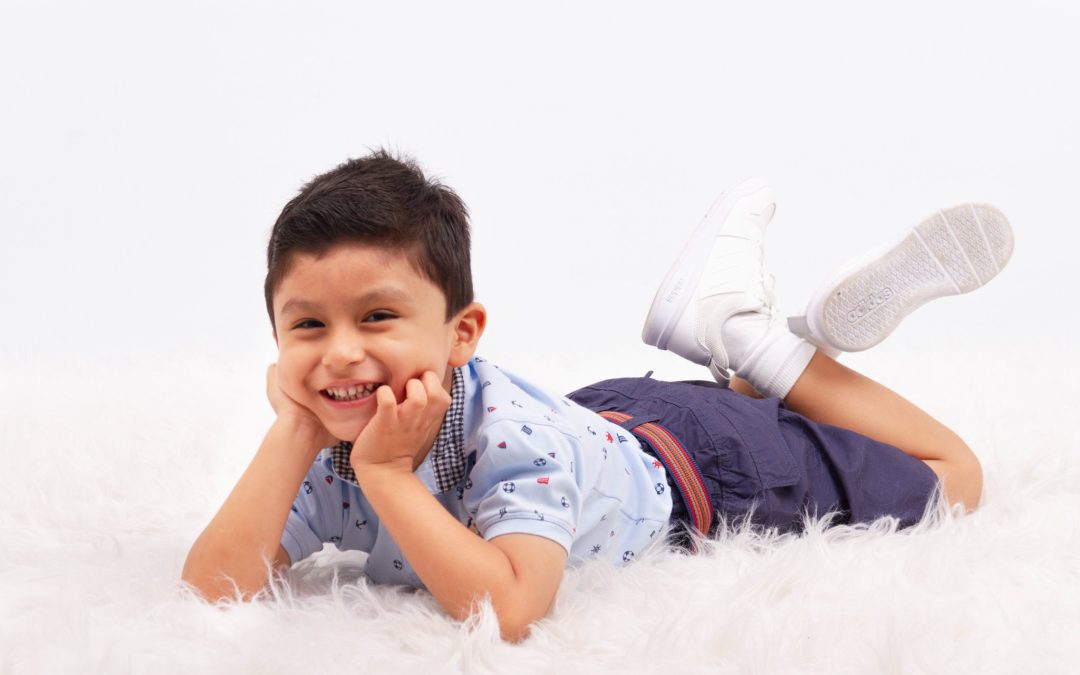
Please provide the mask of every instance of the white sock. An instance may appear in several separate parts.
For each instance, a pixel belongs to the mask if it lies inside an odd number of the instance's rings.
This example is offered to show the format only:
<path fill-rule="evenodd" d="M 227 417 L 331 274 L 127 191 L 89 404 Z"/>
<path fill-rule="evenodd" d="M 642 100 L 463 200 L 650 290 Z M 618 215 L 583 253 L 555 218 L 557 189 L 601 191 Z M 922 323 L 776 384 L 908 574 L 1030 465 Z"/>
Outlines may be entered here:
<path fill-rule="evenodd" d="M 757 391 L 766 396 L 784 399 L 806 368 L 815 352 L 815 346 L 790 332 L 785 321 L 773 321 L 768 314 L 761 312 L 746 312 L 733 315 L 721 327 L 722 338 L 728 354 L 729 364 L 735 374 L 749 382 Z"/>

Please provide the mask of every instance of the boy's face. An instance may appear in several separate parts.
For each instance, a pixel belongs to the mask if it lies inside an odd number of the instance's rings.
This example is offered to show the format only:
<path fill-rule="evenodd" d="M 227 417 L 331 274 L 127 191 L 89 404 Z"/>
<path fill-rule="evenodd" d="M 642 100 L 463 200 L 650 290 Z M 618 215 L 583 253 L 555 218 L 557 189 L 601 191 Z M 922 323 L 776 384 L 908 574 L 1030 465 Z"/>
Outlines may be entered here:
<path fill-rule="evenodd" d="M 479 333 L 470 334 L 463 316 L 479 307 L 474 303 L 449 321 L 445 321 L 446 303 L 443 291 L 416 271 L 405 254 L 370 246 L 346 244 L 333 247 L 321 257 L 297 253 L 273 297 L 276 342 L 279 348 L 278 385 L 290 397 L 314 413 L 330 433 L 339 439 L 354 441 L 375 413 L 375 388 L 389 384 L 399 403 L 404 400 L 405 383 L 431 369 L 449 390 L 451 367 L 463 365 L 472 356 Z M 484 328 L 482 314 L 479 320 L 479 332 Z"/>

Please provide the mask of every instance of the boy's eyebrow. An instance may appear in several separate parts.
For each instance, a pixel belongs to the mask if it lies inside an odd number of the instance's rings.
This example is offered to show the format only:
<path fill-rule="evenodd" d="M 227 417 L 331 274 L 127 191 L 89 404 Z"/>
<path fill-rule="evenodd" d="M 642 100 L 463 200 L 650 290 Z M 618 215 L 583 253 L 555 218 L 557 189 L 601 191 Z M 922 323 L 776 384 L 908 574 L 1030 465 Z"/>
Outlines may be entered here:
<path fill-rule="evenodd" d="M 399 302 L 406 301 L 411 297 L 409 293 L 401 289 L 389 286 L 369 291 L 353 299 L 353 304 L 364 305 L 386 302 Z M 291 298 L 282 307 L 281 312 L 283 316 L 291 312 L 316 312 L 322 309 L 322 305 L 316 302 L 301 298 Z"/>

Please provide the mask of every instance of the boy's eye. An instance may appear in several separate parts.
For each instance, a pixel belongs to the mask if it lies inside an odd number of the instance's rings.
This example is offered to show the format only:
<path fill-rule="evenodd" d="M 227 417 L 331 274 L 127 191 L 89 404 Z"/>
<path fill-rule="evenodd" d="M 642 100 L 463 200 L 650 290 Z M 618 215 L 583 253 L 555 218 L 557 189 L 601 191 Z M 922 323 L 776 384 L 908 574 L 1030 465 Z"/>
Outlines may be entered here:
<path fill-rule="evenodd" d="M 396 315 L 387 311 L 375 311 L 365 317 L 364 322 L 378 322 L 396 318 Z"/>
<path fill-rule="evenodd" d="M 300 321 L 293 326 L 294 329 L 309 329 L 323 327 L 323 325 L 320 321 L 309 319 Z"/>

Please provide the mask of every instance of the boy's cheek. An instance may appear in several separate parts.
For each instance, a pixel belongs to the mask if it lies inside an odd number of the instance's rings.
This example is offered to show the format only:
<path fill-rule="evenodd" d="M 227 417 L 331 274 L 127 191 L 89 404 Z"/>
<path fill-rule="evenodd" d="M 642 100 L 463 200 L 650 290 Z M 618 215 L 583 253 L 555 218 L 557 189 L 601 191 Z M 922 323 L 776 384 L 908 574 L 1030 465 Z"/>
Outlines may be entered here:
<path fill-rule="evenodd" d="M 294 368 L 292 363 L 286 359 L 279 359 L 277 368 L 279 375 L 278 383 L 283 392 L 293 399 L 299 401 L 303 400 L 311 395 L 301 378 L 297 377 L 294 373 Z"/>

